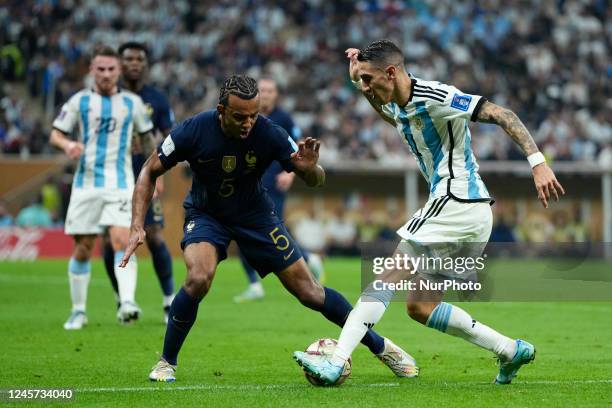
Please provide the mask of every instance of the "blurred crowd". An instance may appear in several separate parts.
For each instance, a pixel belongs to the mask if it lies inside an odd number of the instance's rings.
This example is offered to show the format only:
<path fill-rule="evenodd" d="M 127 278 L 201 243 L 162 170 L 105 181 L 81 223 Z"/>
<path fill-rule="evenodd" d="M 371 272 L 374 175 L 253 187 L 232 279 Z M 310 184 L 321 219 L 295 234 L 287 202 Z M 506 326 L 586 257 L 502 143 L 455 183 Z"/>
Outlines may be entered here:
<path fill-rule="evenodd" d="M 305 210 L 292 210 L 287 221 L 291 228 L 294 237 L 302 247 L 312 252 L 329 255 L 357 256 L 361 255 L 360 243 L 380 241 L 399 241 L 396 231 L 406 222 L 405 213 L 397 208 L 389 208 L 382 210 L 373 208 L 365 197 L 350 197 L 337 206 L 332 206 L 333 210 L 316 210 L 318 206 L 314 203 Z M 510 200 L 503 203 L 499 203 L 494 206 L 494 223 L 490 238 L 490 242 L 534 244 L 584 243 L 593 241 L 588 220 L 585 220 L 578 203 L 547 212 L 535 210 L 529 212 L 527 216 L 520 216 L 515 202 Z"/>
<path fill-rule="evenodd" d="M 167 93 L 178 121 L 198 111 L 215 106 L 220 81 L 231 72 L 270 76 L 278 80 L 283 96 L 282 104 L 292 112 L 304 135 L 323 139 L 322 153 L 329 161 L 344 158 L 371 159 L 389 162 L 406 159 L 408 152 L 393 128 L 378 120 L 366 101 L 350 87 L 343 50 L 349 46 L 364 47 L 373 40 L 383 38 L 395 40 L 405 51 L 408 70 L 418 77 L 452 83 L 465 92 L 480 94 L 518 113 L 550 159 L 612 162 L 612 122 L 610 42 L 612 37 L 611 9 L 606 0 L 539 1 L 455 0 L 334 0 L 298 0 L 289 2 L 268 0 L 163 1 L 159 0 L 7 0 L 0 9 L 1 68 L 3 78 L 26 81 L 31 96 L 43 96 L 44 101 L 52 91 L 56 110 L 71 94 L 83 87 L 88 64 L 87 53 L 98 43 L 117 45 L 128 40 L 142 41 L 150 47 L 150 80 Z M 8 93 L 2 96 L 0 116 L 0 144 L 6 153 L 47 151 L 44 135 L 49 129 L 24 115 L 24 107 Z M 498 127 L 477 123 L 474 141 L 477 157 L 484 159 L 522 159 L 521 155 Z"/>

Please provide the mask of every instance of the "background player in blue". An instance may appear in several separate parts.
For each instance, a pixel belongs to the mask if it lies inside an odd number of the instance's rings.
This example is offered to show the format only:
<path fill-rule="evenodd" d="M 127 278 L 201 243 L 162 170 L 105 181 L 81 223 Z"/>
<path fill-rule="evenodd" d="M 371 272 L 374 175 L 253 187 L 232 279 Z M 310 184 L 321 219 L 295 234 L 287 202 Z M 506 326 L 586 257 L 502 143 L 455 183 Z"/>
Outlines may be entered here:
<path fill-rule="evenodd" d="M 258 82 L 260 101 L 260 112 L 275 123 L 280 126 L 296 141 L 300 138 L 300 129 L 296 126 L 289 113 L 277 106 L 278 92 L 276 81 L 270 78 L 261 78 Z M 273 202 L 275 210 L 280 219 L 284 221 L 284 209 L 287 193 L 293 182 L 296 173 L 285 171 L 279 162 L 274 161 L 263 174 L 261 182 Z M 264 290 L 256 270 L 249 263 L 240 251 L 240 258 L 249 281 L 249 286 L 240 294 L 234 297 L 234 301 L 238 303 L 264 298 Z M 316 254 L 311 254 L 300 247 L 304 259 L 317 280 L 320 280 L 323 273 L 323 266 L 320 257 Z"/>
<path fill-rule="evenodd" d="M 145 163 L 136 184 L 133 199 L 130 242 L 121 265 L 126 265 L 129 257 L 145 239 L 144 216 L 154 191 L 156 179 L 179 162 L 187 160 L 193 172 L 192 187 L 184 202 L 185 214 L 184 237 L 181 243 L 187 268 L 187 278 L 172 303 L 161 357 L 149 376 L 152 381 L 174 382 L 178 353 L 196 318 L 199 304 L 209 290 L 219 262 L 226 258 L 226 250 L 231 240 L 235 240 L 250 264 L 263 276 L 271 272 L 275 273 L 287 290 L 307 307 L 320 312 L 333 323 L 342 326 L 352 307 L 344 297 L 332 289 L 322 287 L 312 276 L 296 245 L 278 215 L 274 212 L 271 201 L 261 184 L 261 177 L 272 161 L 278 161 L 285 171 L 293 171 L 310 186 L 321 186 L 325 180 L 324 168 L 317 166 L 319 142 L 309 137 L 297 145 L 281 127 L 259 114 L 260 105 L 256 80 L 249 77 L 234 74 L 225 81 L 221 89 L 217 109 L 202 112 L 177 126 Z M 414 359 L 403 350 L 370 329 L 361 341 L 399 377 L 410 377 L 417 374 Z"/>
<path fill-rule="evenodd" d="M 122 71 L 122 86 L 139 95 L 142 99 L 155 128 L 156 140 L 161 141 L 161 135 L 168 135 L 175 119 L 166 98 L 161 92 L 152 86 L 144 83 L 148 68 L 148 53 L 146 48 L 143 44 L 136 42 L 128 42 L 121 45 L 118 50 Z M 161 203 L 159 196 L 163 188 L 163 178 L 158 178 L 155 192 L 152 202 L 147 211 L 145 221 L 146 243 L 152 257 L 154 268 L 158 278 L 163 295 L 162 305 L 164 313 L 164 322 L 167 322 L 168 311 L 173 298 L 174 286 L 171 256 L 162 233 L 164 221 Z M 134 176 L 138 177 L 147 156 L 155 149 L 154 145 L 145 145 L 141 143 L 134 143 L 132 161 Z M 116 294 L 118 289 L 116 278 L 114 272 L 114 254 L 109 242 L 105 239 L 104 252 L 105 267 Z"/>

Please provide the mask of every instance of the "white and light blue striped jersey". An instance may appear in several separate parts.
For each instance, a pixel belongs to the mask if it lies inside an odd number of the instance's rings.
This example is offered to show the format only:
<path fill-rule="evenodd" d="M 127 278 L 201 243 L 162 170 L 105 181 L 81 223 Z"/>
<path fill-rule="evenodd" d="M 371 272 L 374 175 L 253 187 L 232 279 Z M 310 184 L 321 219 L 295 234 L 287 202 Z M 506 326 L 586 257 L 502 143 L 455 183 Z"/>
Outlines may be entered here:
<path fill-rule="evenodd" d="M 459 201 L 491 201 L 490 196 L 478 172 L 479 167 L 471 147 L 471 136 L 467 120 L 474 120 L 482 104 L 486 99 L 477 95 L 466 94 L 454 87 L 439 82 L 422 80 L 411 76 L 412 82 L 411 98 L 403 108 L 394 102 L 382 106 L 383 114 L 393 120 L 399 133 L 405 140 L 418 163 L 421 172 L 429 184 L 431 197 L 440 197 L 448 195 Z"/>
<path fill-rule="evenodd" d="M 153 129 L 153 125 L 147 113 L 142 100 L 138 95 L 122 89 L 111 96 L 103 96 L 90 89 L 83 89 L 71 97 L 64 105 L 60 113 L 53 123 L 53 127 L 66 134 L 70 134 L 78 122 L 80 132 L 80 139 L 85 147 L 79 159 L 73 182 L 73 188 L 133 189 L 134 181 L 131 152 L 132 136 L 134 130 L 142 134 Z"/>

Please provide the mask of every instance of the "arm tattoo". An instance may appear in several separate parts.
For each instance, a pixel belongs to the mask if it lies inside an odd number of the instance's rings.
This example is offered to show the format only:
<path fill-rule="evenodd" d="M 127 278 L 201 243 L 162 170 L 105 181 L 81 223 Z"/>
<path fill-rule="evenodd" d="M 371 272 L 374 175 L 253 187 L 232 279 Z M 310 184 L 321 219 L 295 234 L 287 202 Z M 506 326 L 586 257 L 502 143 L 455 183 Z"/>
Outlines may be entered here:
<path fill-rule="evenodd" d="M 521 149 L 526 156 L 538 152 L 539 150 L 528 130 L 515 113 L 510 110 L 487 101 L 482 106 L 477 115 L 476 122 L 497 124 L 504 129 L 504 130 Z"/>

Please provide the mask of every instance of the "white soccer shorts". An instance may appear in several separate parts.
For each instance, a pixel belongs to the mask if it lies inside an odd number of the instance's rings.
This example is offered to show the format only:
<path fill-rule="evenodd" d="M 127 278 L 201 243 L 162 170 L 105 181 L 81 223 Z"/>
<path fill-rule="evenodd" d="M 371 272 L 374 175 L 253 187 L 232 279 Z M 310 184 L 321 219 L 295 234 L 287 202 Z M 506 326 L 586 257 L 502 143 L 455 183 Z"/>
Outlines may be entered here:
<path fill-rule="evenodd" d="M 492 212 L 489 202 L 460 202 L 453 199 L 449 196 L 430 198 L 423 208 L 419 209 L 409 221 L 396 232 L 402 239 L 399 250 L 415 257 L 424 256 L 431 258 L 445 259 L 449 258 L 470 257 L 476 258 L 481 256 L 490 236 L 492 227 Z M 465 271 L 458 273 L 453 270 L 430 268 L 417 269 L 418 274 L 427 278 L 437 280 L 447 278 L 471 279 L 471 273 Z M 439 265 L 432 261 L 431 265 Z"/>
<path fill-rule="evenodd" d="M 81 189 L 73 188 L 66 217 L 65 230 L 66 235 L 98 234 L 102 233 L 105 227 L 111 226 L 130 227 L 132 206 L 131 200 L 132 192 L 128 190 L 90 189 Z"/>

